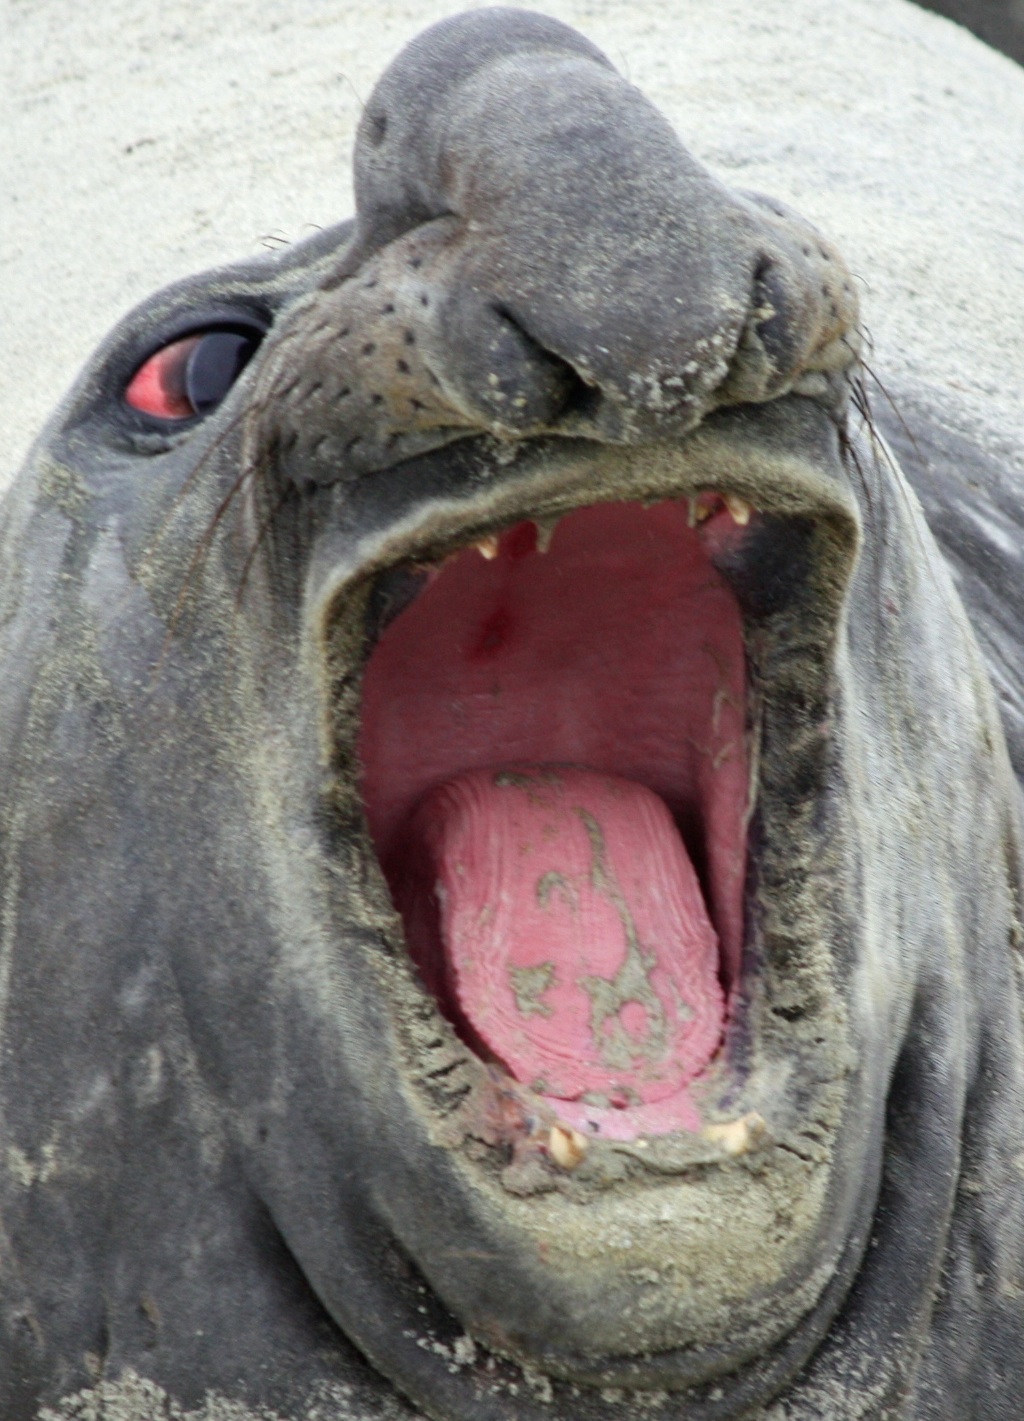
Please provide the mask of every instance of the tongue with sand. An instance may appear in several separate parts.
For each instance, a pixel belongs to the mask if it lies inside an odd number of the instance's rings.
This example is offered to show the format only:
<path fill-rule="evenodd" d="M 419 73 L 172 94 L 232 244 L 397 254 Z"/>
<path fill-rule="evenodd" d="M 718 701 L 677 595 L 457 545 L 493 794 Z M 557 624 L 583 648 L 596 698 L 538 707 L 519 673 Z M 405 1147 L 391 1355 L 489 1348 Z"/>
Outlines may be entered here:
<path fill-rule="evenodd" d="M 411 951 L 427 984 L 462 1035 L 485 1059 L 498 1060 L 513 1077 L 555 1102 L 580 1102 L 596 1110 L 650 1115 L 649 1107 L 677 1095 L 708 1063 L 722 1035 L 724 1010 L 717 941 L 692 864 L 667 807 L 653 792 L 634 782 L 581 769 L 544 766 L 468 772 L 435 789 L 417 807 L 397 889 Z"/>

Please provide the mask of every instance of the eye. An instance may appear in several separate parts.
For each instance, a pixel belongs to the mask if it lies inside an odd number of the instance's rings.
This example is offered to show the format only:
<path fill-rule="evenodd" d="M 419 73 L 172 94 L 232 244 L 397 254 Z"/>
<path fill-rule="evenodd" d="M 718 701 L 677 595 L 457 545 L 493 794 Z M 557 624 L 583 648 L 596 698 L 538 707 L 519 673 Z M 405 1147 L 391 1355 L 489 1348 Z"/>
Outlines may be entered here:
<path fill-rule="evenodd" d="M 124 398 L 129 406 L 146 414 L 166 420 L 184 420 L 208 414 L 222 401 L 253 355 L 264 332 L 251 328 L 222 328 L 196 332 L 172 342 L 150 356 L 137 370 L 125 389 Z"/>

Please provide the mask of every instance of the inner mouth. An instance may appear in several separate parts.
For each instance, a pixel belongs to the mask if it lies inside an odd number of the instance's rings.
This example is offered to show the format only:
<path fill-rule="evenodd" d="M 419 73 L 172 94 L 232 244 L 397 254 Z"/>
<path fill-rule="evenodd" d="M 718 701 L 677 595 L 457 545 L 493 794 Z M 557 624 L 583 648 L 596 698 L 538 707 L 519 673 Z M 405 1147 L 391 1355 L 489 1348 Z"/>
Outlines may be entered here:
<path fill-rule="evenodd" d="M 393 610 L 365 667 L 359 753 L 370 834 L 403 923 L 410 954 L 441 1011 L 468 1046 L 541 1097 L 563 1123 L 593 1138 L 628 1139 L 702 1125 L 691 1091 L 720 1046 L 740 963 L 750 783 L 743 622 L 738 600 L 713 562 L 751 533 L 751 510 L 735 500 L 708 493 L 695 500 L 597 504 L 565 514 L 554 529 L 523 521 L 452 554 L 440 567 L 393 569 L 376 583 L 377 610 Z"/>

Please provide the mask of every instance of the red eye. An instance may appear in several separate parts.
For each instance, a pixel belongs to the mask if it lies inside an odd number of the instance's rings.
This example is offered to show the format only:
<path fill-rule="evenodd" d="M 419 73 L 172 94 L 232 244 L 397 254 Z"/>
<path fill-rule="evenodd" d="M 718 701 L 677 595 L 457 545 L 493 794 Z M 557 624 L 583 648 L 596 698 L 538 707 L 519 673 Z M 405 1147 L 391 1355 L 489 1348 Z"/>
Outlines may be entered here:
<path fill-rule="evenodd" d="M 222 329 L 195 333 L 175 341 L 150 356 L 135 373 L 125 390 L 124 399 L 134 410 L 166 420 L 183 420 L 206 414 L 221 402 L 245 367 L 262 338 L 262 331 Z"/>
<path fill-rule="evenodd" d="M 186 392 L 185 373 L 188 357 L 203 337 L 195 335 L 174 342 L 151 356 L 135 373 L 125 392 L 125 401 L 133 407 L 145 413 L 168 419 L 191 418 L 195 412 Z"/>

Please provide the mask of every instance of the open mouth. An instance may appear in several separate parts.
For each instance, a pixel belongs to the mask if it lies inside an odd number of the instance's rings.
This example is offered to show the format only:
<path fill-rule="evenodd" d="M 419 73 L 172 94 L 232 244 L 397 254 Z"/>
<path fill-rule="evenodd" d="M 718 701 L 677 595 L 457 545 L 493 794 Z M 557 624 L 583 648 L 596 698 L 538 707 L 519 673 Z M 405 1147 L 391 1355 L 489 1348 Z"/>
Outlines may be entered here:
<path fill-rule="evenodd" d="M 695 498 L 582 506 L 556 522 L 518 521 L 427 567 L 406 563 L 378 576 L 370 606 L 382 631 L 365 667 L 359 747 L 364 802 L 374 847 L 403 920 L 408 951 L 443 1015 L 477 1055 L 536 1095 L 580 1139 L 628 1140 L 702 1125 L 691 1090 L 718 1053 L 740 974 L 748 822 L 751 808 L 751 713 L 740 603 L 722 570 L 757 533 L 761 517 L 739 498 L 704 492 Z"/>
<path fill-rule="evenodd" d="M 483 438 L 372 474 L 324 498 L 324 536 L 310 570 L 308 654 L 324 689 L 321 743 L 336 888 L 356 1034 L 351 1080 L 377 1062 L 364 1109 L 375 1160 L 371 1211 L 424 1278 L 425 1294 L 487 1346 L 576 1383 L 680 1388 L 732 1367 L 797 1325 L 833 1278 L 862 1188 L 857 1170 L 832 1169 L 834 1147 L 861 1139 L 849 1099 L 849 1030 L 839 987 L 849 925 L 827 867 L 845 846 L 833 796 L 832 683 L 859 526 L 830 414 L 798 397 L 761 410 L 720 414 L 684 442 L 629 449 L 570 439 L 528 441 L 509 449 Z M 708 1350 L 728 1316 L 728 1357 Z"/>

